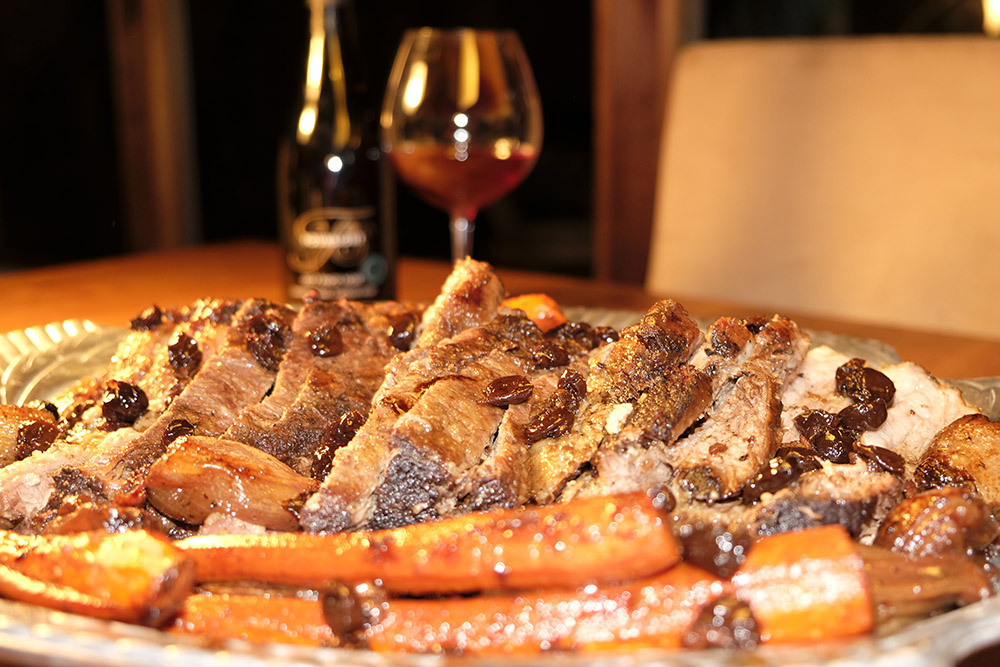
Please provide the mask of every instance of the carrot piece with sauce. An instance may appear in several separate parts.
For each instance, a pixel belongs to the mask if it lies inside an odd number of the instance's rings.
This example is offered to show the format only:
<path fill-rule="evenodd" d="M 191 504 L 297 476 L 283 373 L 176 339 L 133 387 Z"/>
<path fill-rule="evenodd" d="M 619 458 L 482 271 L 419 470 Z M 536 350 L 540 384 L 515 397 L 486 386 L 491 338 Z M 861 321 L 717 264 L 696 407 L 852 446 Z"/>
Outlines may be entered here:
<path fill-rule="evenodd" d="M 772 643 L 821 641 L 870 633 L 874 626 L 874 613 L 865 564 L 857 545 L 840 525 L 829 525 L 796 532 L 783 533 L 764 538 L 754 544 L 742 565 L 732 579 L 738 595 L 748 603 L 756 619 L 762 641 Z"/>
<path fill-rule="evenodd" d="M 478 592 L 484 590 L 574 587 L 596 582 L 622 581 L 655 574 L 674 566 L 680 559 L 680 549 L 667 524 L 667 516 L 645 492 L 574 500 L 568 503 L 473 513 L 394 529 L 318 535 L 295 533 L 256 535 L 215 535 L 190 537 L 175 544 L 195 562 L 198 582 L 254 581 L 315 588 L 337 580 L 349 583 L 379 580 L 388 592 L 409 594 Z"/>
<path fill-rule="evenodd" d="M 257 642 L 277 641 L 327 646 L 365 647 L 380 652 L 435 653 L 459 652 L 469 655 L 531 655 L 553 650 L 612 651 L 631 646 L 681 648 L 686 631 L 703 606 L 728 585 L 700 568 L 683 563 L 655 576 L 613 586 L 590 585 L 573 589 L 488 594 L 470 597 L 376 599 L 365 613 L 358 599 L 345 605 L 331 604 L 307 599 L 245 595 L 192 595 L 170 629 L 171 633 L 196 635 L 212 640 L 240 639 Z"/>
<path fill-rule="evenodd" d="M 547 332 L 566 322 L 567 319 L 555 300 L 546 294 L 538 293 L 531 293 L 508 298 L 502 301 L 501 305 L 509 308 L 522 310 L 543 332 Z"/>
<path fill-rule="evenodd" d="M 93 532 L 51 536 L 23 536 L 5 532 L 0 537 L 0 597 L 97 618 L 152 625 L 160 625 L 167 621 L 193 590 L 194 567 L 166 538 L 139 530 L 115 534 Z"/>

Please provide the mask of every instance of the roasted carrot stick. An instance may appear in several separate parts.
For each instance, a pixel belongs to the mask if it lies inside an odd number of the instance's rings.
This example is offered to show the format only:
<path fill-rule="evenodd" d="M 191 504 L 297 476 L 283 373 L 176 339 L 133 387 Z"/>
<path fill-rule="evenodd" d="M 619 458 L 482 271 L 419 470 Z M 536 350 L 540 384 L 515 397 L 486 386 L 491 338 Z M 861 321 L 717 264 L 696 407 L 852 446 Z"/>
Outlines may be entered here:
<path fill-rule="evenodd" d="M 573 500 L 564 504 L 475 513 L 388 530 L 324 535 L 290 534 L 194 536 L 175 544 L 196 562 L 198 582 L 251 581 L 315 588 L 336 580 L 350 583 L 379 580 L 387 591 L 412 594 L 473 592 L 484 590 L 582 586 L 589 583 L 623 581 L 661 572 L 679 561 L 679 550 L 660 508 L 644 493 Z"/>
<path fill-rule="evenodd" d="M 864 563 L 856 544 L 840 525 L 830 525 L 797 532 L 784 533 L 764 538 L 753 545 L 745 561 L 732 579 L 738 595 L 748 603 L 757 621 L 762 641 L 774 643 L 824 640 L 866 634 L 872 630 L 874 622 L 873 608 Z"/>
<path fill-rule="evenodd" d="M 193 589 L 194 566 L 166 539 L 144 531 L 131 531 L 119 534 L 84 533 L 68 536 L 17 536 L 7 533 L 0 540 L 0 596 L 68 612 L 100 618 L 155 625 L 163 624 L 176 610 Z"/>
<path fill-rule="evenodd" d="M 619 586 L 586 586 L 573 590 L 555 590 L 427 599 L 393 598 L 381 601 L 375 622 L 362 622 L 357 633 L 349 638 L 337 637 L 328 624 L 320 601 L 249 596 L 196 595 L 189 598 L 170 631 L 207 637 L 213 640 L 236 639 L 329 645 L 351 642 L 382 652 L 461 652 L 465 654 L 528 654 L 564 649 L 579 651 L 621 650 L 625 644 L 681 648 L 685 632 L 704 604 L 715 597 L 726 585 L 708 572 L 684 563 L 654 576 Z"/>
<path fill-rule="evenodd" d="M 274 642 L 335 647 L 341 644 L 326 620 L 319 601 L 292 597 L 239 594 L 198 594 L 189 597 L 167 630 L 172 633 L 194 635 L 214 643 L 235 639 L 263 643 Z"/>
<path fill-rule="evenodd" d="M 502 302 L 502 306 L 522 310 L 542 331 L 546 332 L 566 322 L 566 317 L 554 299 L 545 294 L 537 293 L 531 293 L 507 298 Z"/>

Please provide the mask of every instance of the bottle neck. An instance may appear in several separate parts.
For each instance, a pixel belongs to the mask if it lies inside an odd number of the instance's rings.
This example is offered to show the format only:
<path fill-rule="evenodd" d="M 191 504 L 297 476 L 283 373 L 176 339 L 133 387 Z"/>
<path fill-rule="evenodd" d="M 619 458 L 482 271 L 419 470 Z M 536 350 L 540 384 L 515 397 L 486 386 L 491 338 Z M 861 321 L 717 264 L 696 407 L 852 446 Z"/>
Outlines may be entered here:
<path fill-rule="evenodd" d="M 355 35 L 353 9 L 348 2 L 341 0 L 309 0 L 310 18 L 310 32 L 303 107 L 298 118 L 297 137 L 300 144 L 308 143 L 321 116 L 332 118 L 331 137 L 333 147 L 340 148 L 348 145 L 357 129 L 352 127 L 352 123 L 359 119 L 353 117 L 350 105 L 364 102 L 352 88 L 363 82 L 356 63 L 351 62 L 350 82 L 345 67 L 345 52 L 354 48 Z M 333 106 L 330 110 L 323 109 L 328 105 Z"/>

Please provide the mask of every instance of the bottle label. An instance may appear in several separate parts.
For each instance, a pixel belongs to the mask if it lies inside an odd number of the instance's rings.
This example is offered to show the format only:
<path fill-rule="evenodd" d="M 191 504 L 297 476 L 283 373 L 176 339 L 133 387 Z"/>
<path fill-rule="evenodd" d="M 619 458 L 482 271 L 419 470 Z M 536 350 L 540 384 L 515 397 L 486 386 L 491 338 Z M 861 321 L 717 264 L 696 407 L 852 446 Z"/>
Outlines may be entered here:
<path fill-rule="evenodd" d="M 292 224 L 287 259 L 288 266 L 294 277 L 290 290 L 290 297 L 301 300 L 312 289 L 318 290 L 322 298 L 374 299 L 388 276 L 388 265 L 386 259 L 374 250 L 377 230 L 376 212 L 374 207 L 324 207 L 306 211 L 295 219 Z"/>

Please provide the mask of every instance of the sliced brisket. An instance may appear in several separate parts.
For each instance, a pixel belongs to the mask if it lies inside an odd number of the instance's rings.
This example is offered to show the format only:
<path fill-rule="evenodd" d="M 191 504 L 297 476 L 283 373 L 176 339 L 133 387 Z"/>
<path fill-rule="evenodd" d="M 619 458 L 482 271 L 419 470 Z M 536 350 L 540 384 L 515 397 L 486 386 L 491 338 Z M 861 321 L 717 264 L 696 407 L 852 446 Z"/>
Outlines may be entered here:
<path fill-rule="evenodd" d="M 252 445 L 276 457 L 302 474 L 309 475 L 313 470 L 316 452 L 329 437 L 329 428 L 346 413 L 354 411 L 366 419 L 374 393 L 383 379 L 383 367 L 398 351 L 389 339 L 392 323 L 400 318 L 418 316 L 417 308 L 392 302 L 370 304 L 346 301 L 316 301 L 306 302 L 292 326 L 292 340 L 278 371 L 274 389 L 264 401 L 245 410 L 229 428 L 225 437 Z"/>

